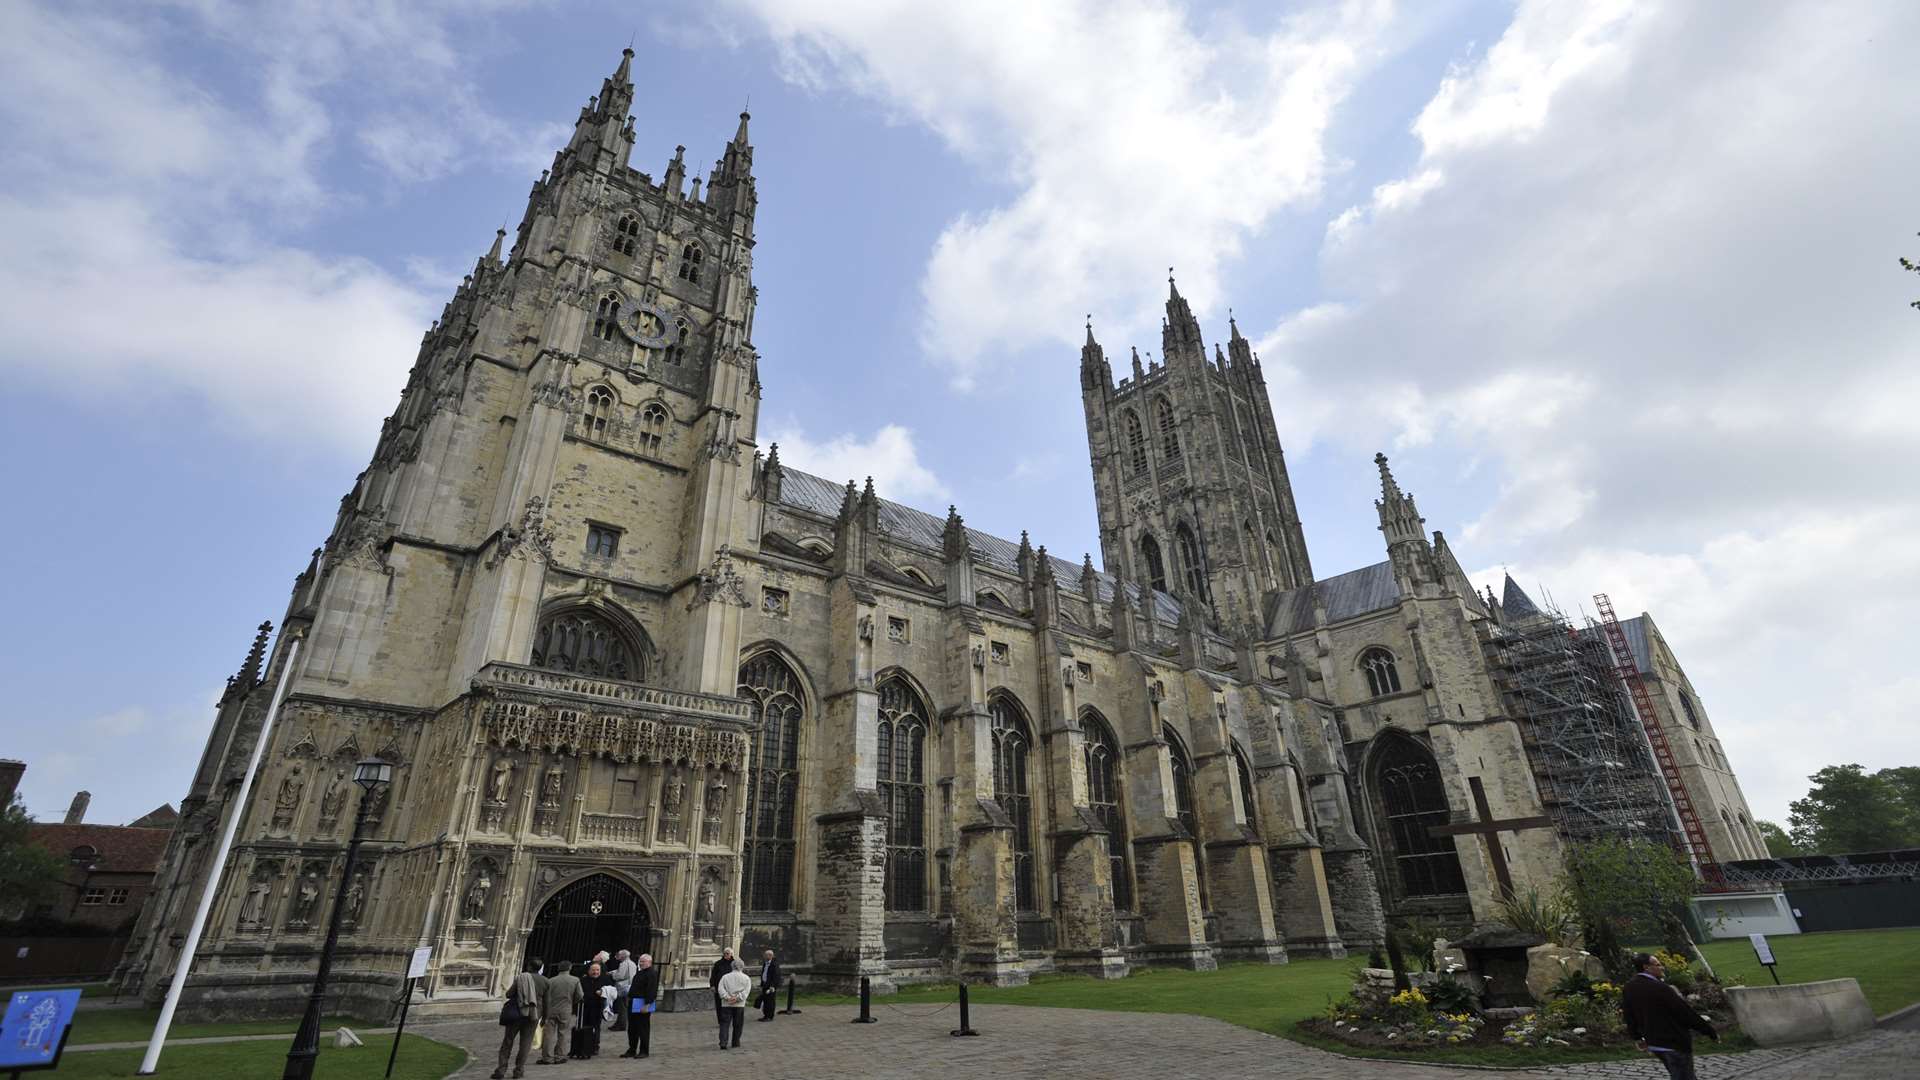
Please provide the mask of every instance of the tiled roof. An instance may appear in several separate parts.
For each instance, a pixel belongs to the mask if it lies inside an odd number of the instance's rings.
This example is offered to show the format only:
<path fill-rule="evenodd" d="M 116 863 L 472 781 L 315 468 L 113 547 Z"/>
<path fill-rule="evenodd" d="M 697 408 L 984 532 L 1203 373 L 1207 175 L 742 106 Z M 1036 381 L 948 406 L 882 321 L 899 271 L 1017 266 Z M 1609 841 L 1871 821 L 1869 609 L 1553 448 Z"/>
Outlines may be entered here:
<path fill-rule="evenodd" d="M 156 870 L 172 831 L 168 829 L 86 824 L 36 824 L 30 828 L 29 838 L 34 843 L 65 861 L 76 847 L 90 846 L 100 853 L 92 868 L 96 871 L 135 872 L 152 872 Z"/>
<path fill-rule="evenodd" d="M 879 499 L 879 518 L 881 534 L 894 540 L 937 551 L 944 547 L 945 518 L 884 499 Z M 780 504 L 827 517 L 837 517 L 846 495 L 845 486 L 782 464 L 781 469 Z M 977 560 L 984 565 L 1007 574 L 1017 574 L 1019 544 L 969 527 L 966 531 Z M 1081 566 L 1050 554 L 1048 558 L 1062 591 L 1081 596 Z M 1156 614 L 1160 620 L 1171 624 L 1179 619 L 1179 605 L 1172 597 L 1156 592 Z M 1096 602 L 1110 602 L 1113 594 L 1114 578 L 1096 571 Z M 1129 595 L 1138 607 L 1140 586 L 1129 583 Z"/>
<path fill-rule="evenodd" d="M 1541 611 L 1513 578 L 1509 574 L 1505 576 L 1501 604 L 1502 614 L 1509 619 L 1522 619 L 1542 616 Z"/>
<path fill-rule="evenodd" d="M 1269 601 L 1267 616 L 1268 635 L 1276 637 L 1303 632 L 1312 628 L 1315 597 L 1326 609 L 1329 622 L 1336 622 L 1394 606 L 1400 597 L 1390 562 L 1382 562 L 1315 582 L 1310 591 L 1303 587 L 1275 594 Z"/>

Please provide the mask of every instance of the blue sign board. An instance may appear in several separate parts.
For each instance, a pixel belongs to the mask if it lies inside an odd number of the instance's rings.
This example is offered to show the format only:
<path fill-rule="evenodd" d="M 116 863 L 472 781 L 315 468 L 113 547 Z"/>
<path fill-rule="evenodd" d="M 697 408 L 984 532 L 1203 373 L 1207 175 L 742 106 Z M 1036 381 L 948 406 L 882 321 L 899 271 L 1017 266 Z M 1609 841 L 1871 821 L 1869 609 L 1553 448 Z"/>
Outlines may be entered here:
<path fill-rule="evenodd" d="M 50 1068 L 56 1065 L 81 994 L 80 989 L 16 991 L 9 996 L 4 1018 L 0 1023 L 0 1070 Z"/>

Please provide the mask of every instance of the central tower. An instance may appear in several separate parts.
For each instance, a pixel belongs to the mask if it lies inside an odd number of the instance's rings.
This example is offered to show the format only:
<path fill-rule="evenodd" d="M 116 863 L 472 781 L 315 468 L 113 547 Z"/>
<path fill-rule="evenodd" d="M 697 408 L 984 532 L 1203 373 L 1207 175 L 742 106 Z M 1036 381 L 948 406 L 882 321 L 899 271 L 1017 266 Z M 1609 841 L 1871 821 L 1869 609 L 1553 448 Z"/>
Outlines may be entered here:
<path fill-rule="evenodd" d="M 1081 359 L 1081 382 L 1103 557 L 1107 571 L 1211 609 L 1216 617 L 1235 622 L 1258 619 L 1264 594 L 1312 584 L 1312 572 L 1260 364 L 1231 319 L 1229 345 L 1208 359 L 1198 323 L 1171 277 L 1163 329 L 1163 363 L 1143 363 L 1134 349 L 1131 376 L 1114 383 L 1112 370 L 1089 325 Z"/>

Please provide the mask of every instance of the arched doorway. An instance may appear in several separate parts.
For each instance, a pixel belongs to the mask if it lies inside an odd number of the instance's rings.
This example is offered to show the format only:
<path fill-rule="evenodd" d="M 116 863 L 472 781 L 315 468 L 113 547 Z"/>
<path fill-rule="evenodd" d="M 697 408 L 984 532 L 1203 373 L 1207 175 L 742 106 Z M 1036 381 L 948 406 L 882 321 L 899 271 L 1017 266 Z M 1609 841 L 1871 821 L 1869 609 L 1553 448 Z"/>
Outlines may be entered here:
<path fill-rule="evenodd" d="M 650 948 L 651 918 L 644 901 L 630 885 L 608 874 L 594 874 L 564 886 L 540 908 L 527 939 L 526 957 L 539 957 L 549 964 L 560 959 L 581 963 L 599 951 L 615 952 L 623 947 L 637 954 Z"/>

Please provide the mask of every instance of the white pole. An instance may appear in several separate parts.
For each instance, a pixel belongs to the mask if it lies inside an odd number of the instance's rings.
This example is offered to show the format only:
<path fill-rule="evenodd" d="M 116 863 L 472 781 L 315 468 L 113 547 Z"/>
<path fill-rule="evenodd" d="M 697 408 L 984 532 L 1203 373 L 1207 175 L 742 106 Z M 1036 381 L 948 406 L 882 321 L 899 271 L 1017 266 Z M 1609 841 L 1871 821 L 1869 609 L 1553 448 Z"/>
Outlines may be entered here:
<path fill-rule="evenodd" d="M 301 642 L 300 632 L 295 632 L 266 716 L 216 850 L 210 861 L 207 881 L 154 1030 L 137 1075 L 152 1075 L 156 1071 L 158 1060 L 219 885 L 224 864 L 245 808 L 254 778 L 282 702 Z"/>

